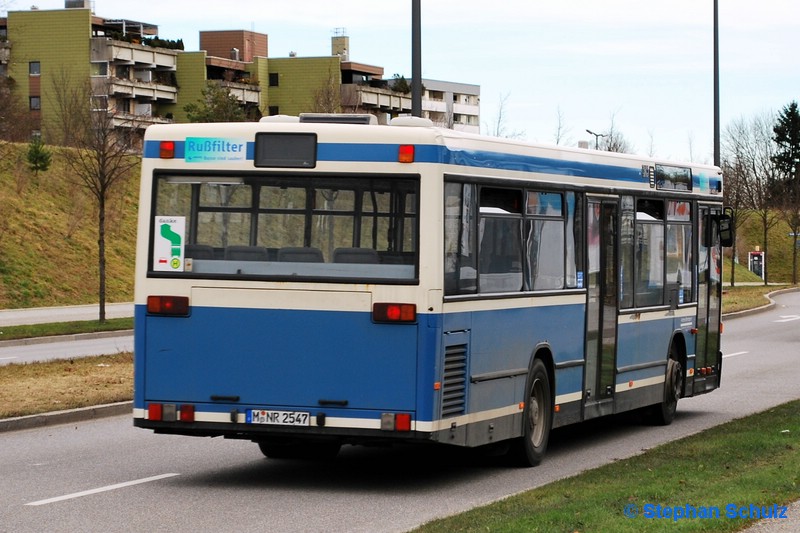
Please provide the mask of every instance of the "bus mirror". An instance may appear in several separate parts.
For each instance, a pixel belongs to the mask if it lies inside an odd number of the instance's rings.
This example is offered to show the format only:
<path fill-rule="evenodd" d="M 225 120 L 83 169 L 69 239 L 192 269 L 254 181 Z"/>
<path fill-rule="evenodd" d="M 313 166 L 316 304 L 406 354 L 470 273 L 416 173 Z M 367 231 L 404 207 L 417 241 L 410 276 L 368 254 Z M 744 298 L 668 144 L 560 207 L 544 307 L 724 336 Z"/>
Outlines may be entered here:
<path fill-rule="evenodd" d="M 731 247 L 734 243 L 734 228 L 732 212 L 730 209 L 726 209 L 724 213 L 719 218 L 719 234 L 721 247 Z"/>

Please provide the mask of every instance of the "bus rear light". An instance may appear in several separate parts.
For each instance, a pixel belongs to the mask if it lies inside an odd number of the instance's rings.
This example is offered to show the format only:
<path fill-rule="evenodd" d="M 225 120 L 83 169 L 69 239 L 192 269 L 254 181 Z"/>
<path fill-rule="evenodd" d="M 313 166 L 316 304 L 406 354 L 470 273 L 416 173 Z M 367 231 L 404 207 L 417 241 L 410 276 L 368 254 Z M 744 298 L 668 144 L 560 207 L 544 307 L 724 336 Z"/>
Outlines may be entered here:
<path fill-rule="evenodd" d="M 151 295 L 147 297 L 147 310 L 148 314 L 155 315 L 182 316 L 189 316 L 189 297 L 175 296 Z"/>
<path fill-rule="evenodd" d="M 400 431 L 407 432 L 411 430 L 411 415 L 407 413 L 399 413 L 395 415 L 395 430 Z"/>
<path fill-rule="evenodd" d="M 175 157 L 175 141 L 161 141 L 159 144 L 159 157 L 162 159 L 171 159 Z"/>
<path fill-rule="evenodd" d="M 374 322 L 381 323 L 411 323 L 416 322 L 416 304 L 386 303 L 375 303 L 373 306 L 372 318 Z"/>
<path fill-rule="evenodd" d="M 386 431 L 392 431 L 407 432 L 411 431 L 411 413 L 381 413 L 381 430 Z"/>
<path fill-rule="evenodd" d="M 398 153 L 398 162 L 403 163 L 413 163 L 415 160 L 415 145 L 400 145 Z"/>
<path fill-rule="evenodd" d="M 182 422 L 186 422 L 190 423 L 195 421 L 195 406 L 191 404 L 185 404 L 179 406 L 179 420 Z"/>
<path fill-rule="evenodd" d="M 148 420 L 154 420 L 158 421 L 162 420 L 163 415 L 162 412 L 162 404 L 152 403 L 148 405 Z"/>

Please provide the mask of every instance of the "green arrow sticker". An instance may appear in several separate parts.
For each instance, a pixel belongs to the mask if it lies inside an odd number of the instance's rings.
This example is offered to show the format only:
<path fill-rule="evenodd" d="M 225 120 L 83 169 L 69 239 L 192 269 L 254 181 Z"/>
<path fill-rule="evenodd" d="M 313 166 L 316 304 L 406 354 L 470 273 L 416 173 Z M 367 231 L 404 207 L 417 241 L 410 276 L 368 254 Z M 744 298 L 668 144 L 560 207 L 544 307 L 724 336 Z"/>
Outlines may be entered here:
<path fill-rule="evenodd" d="M 184 255 L 185 217 L 166 217 L 160 216 L 155 218 L 155 222 L 154 227 L 157 232 L 154 239 L 153 260 L 153 270 L 158 271 L 183 271 Z"/>

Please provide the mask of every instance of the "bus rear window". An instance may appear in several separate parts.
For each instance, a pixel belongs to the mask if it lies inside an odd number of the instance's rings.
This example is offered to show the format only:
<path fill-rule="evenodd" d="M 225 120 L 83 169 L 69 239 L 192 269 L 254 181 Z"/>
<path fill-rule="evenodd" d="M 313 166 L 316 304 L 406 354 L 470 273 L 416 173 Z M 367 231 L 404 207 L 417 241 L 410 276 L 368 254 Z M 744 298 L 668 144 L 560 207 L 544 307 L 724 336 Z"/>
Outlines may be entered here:
<path fill-rule="evenodd" d="M 411 281 L 417 278 L 418 252 L 418 199 L 419 181 L 415 179 L 378 177 L 362 178 L 340 177 L 261 177 L 165 175 L 156 177 L 150 272 L 188 274 L 197 277 L 226 277 L 314 279 L 325 278 L 350 281 Z"/>

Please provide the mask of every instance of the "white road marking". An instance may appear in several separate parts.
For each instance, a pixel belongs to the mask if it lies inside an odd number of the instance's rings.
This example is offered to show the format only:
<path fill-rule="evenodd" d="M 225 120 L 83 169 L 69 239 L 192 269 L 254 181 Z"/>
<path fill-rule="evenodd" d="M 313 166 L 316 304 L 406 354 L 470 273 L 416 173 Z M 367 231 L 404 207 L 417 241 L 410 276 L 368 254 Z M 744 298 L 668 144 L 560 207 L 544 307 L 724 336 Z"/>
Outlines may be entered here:
<path fill-rule="evenodd" d="M 740 351 L 742 352 L 737 352 L 724 355 L 723 354 L 723 359 L 725 358 L 734 357 L 740 355 L 747 354 L 750 352 L 746 351 Z"/>
<path fill-rule="evenodd" d="M 789 315 L 785 316 L 780 316 L 781 320 L 776 320 L 773 322 L 778 323 L 783 323 L 793 321 L 800 320 L 800 315 Z"/>
<path fill-rule="evenodd" d="M 37 506 L 49 504 L 90 495 L 132 486 L 140 484 L 159 480 L 180 475 L 177 473 L 168 473 L 141 479 L 121 483 L 75 493 L 28 503 L 24 505 L 33 506 Z"/>
<path fill-rule="evenodd" d="M 16 359 L 19 357 L 0 357 L 0 360 L 9 360 Z"/>

